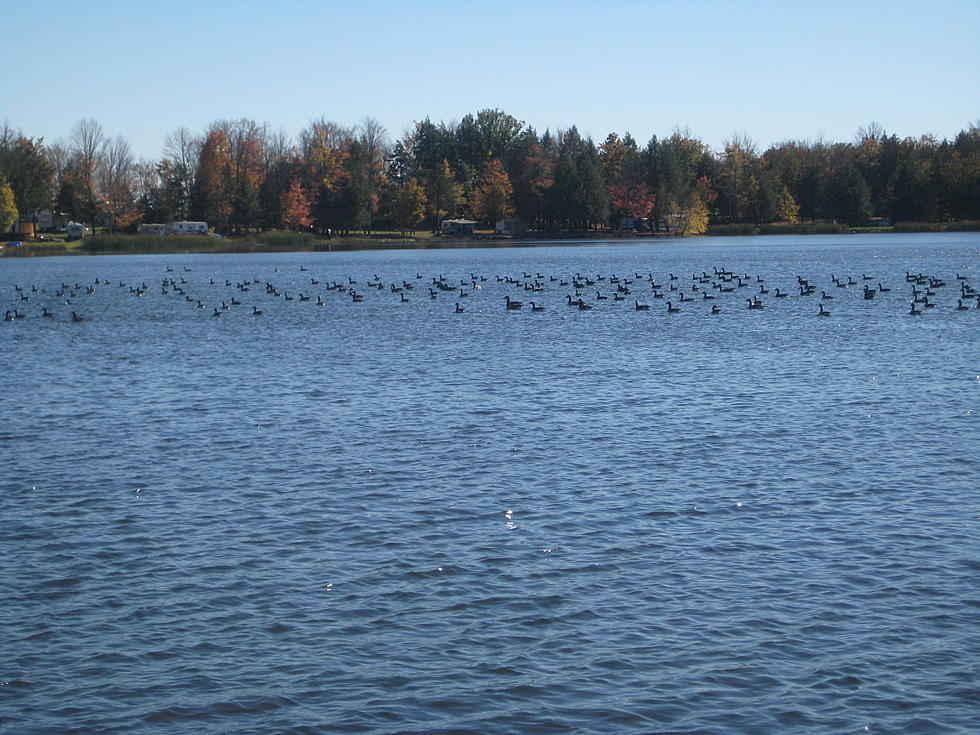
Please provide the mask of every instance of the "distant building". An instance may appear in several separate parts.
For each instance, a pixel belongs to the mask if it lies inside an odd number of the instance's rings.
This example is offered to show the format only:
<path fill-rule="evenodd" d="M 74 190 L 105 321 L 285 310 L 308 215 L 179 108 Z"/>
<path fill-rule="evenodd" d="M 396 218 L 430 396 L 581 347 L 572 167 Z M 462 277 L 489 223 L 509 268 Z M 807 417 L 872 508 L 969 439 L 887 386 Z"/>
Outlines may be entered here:
<path fill-rule="evenodd" d="M 9 231 L 12 234 L 25 238 L 33 238 L 35 235 L 35 225 L 32 218 L 26 217 L 21 217 L 12 225 Z"/>
<path fill-rule="evenodd" d="M 168 225 L 152 223 L 147 223 L 138 225 L 137 230 L 137 234 L 144 235 L 164 236 L 168 234 L 169 230 Z"/>
<path fill-rule="evenodd" d="M 86 227 L 83 223 L 69 222 L 67 226 L 67 240 L 71 240 L 80 239 L 84 237 L 86 233 Z"/>
<path fill-rule="evenodd" d="M 173 235 L 190 234 L 208 234 L 208 227 L 206 222 L 178 221 L 169 223 L 169 233 Z"/>
<path fill-rule="evenodd" d="M 460 219 L 454 219 L 450 220 L 444 220 L 441 222 L 440 231 L 442 235 L 461 235 L 465 236 L 474 234 L 475 229 L 477 222 L 472 220 Z"/>

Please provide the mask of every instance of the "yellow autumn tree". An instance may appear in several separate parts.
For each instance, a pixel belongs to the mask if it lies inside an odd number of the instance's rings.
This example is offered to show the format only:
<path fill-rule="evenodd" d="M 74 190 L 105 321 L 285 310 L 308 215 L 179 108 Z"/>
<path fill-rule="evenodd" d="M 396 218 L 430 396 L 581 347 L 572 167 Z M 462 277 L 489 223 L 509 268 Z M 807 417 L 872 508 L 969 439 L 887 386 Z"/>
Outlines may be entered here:
<path fill-rule="evenodd" d="M 16 207 L 13 191 L 5 177 L 0 173 L 0 234 L 5 232 L 18 220 L 18 211 Z"/>

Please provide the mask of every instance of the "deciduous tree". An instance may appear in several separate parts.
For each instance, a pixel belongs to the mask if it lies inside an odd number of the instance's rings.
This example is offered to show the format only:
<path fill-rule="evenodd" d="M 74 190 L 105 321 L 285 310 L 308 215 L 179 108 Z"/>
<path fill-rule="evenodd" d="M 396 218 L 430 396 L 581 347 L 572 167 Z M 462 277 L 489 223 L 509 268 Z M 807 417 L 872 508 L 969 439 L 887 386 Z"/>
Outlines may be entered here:
<path fill-rule="evenodd" d="M 393 214 L 396 224 L 403 235 L 413 232 L 425 218 L 427 206 L 426 196 L 423 188 L 415 178 L 411 178 L 407 183 L 396 191 L 394 199 Z"/>
<path fill-rule="evenodd" d="M 18 212 L 13 191 L 4 175 L 0 174 L 0 233 L 5 233 L 17 222 L 18 216 Z"/>
<path fill-rule="evenodd" d="M 513 213 L 512 198 L 513 189 L 509 178 L 499 158 L 493 158 L 488 161 L 471 204 L 474 216 L 481 220 L 489 222 L 493 224 Z"/>

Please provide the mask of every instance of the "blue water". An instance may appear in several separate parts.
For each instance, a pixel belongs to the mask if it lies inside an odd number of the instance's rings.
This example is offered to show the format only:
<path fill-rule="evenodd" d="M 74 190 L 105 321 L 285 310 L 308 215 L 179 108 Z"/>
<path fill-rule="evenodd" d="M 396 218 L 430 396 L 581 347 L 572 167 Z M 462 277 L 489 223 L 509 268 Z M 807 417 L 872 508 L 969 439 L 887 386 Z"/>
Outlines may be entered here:
<path fill-rule="evenodd" d="M 535 248 L 347 253 L 0 259 L 0 310 L 16 309 L 27 318 L 0 323 L 0 731 L 7 733 L 975 733 L 980 711 L 980 442 L 980 309 L 956 310 L 961 281 L 980 287 L 980 235 L 751 238 Z M 684 304 L 676 315 L 652 295 L 647 274 L 690 294 L 692 274 L 716 268 L 756 277 L 792 295 L 747 309 L 759 282 Z M 906 270 L 944 279 L 922 315 L 910 316 Z M 591 311 L 566 306 L 567 278 L 605 276 L 582 293 Z M 612 274 L 634 281 L 624 301 L 613 301 Z M 426 290 L 439 275 L 471 295 Z M 530 292 L 495 276 L 530 282 L 541 273 L 544 291 Z M 326 286 L 350 279 L 362 302 Z M 829 318 L 816 318 L 822 289 L 830 293 Z M 799 297 L 797 275 L 816 285 L 816 295 Z M 865 301 L 862 284 L 892 288 Z M 192 300 L 160 285 L 173 277 Z M 526 303 L 520 312 L 505 309 L 505 295 Z M 389 288 L 408 281 L 407 304 Z M 231 285 L 246 279 L 260 281 L 245 293 Z M 829 275 L 859 283 L 838 289 Z M 376 274 L 387 290 L 366 286 Z"/>

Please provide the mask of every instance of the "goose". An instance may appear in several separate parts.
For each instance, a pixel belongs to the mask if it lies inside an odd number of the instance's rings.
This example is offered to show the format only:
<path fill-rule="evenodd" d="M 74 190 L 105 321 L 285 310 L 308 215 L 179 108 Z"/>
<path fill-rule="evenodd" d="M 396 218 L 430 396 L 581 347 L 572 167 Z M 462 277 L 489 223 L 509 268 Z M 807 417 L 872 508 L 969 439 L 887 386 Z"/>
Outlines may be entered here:
<path fill-rule="evenodd" d="M 708 300 L 714 300 L 716 297 L 707 293 L 708 292 L 704 292 L 702 296 L 703 300 L 707 301 Z"/>
<path fill-rule="evenodd" d="M 54 314 L 53 313 L 49 311 L 47 307 L 42 308 L 42 312 L 41 316 L 50 318 L 54 316 Z"/>
<path fill-rule="evenodd" d="M 651 305 L 647 304 L 641 304 L 638 300 L 636 301 L 635 302 L 635 310 L 639 311 L 640 310 L 649 310 Z"/>
<path fill-rule="evenodd" d="M 567 304 L 570 306 L 578 306 L 583 303 L 581 299 L 573 300 L 571 294 L 566 295 L 567 299 Z"/>
<path fill-rule="evenodd" d="M 523 303 L 518 301 L 512 300 L 509 295 L 505 297 L 506 303 L 506 309 L 511 310 L 519 310 L 523 308 Z"/>
<path fill-rule="evenodd" d="M 681 310 L 677 307 L 673 307 L 672 302 L 668 301 L 667 304 L 667 312 L 670 313 L 677 313 Z"/>
<path fill-rule="evenodd" d="M 593 309 L 593 305 L 579 300 L 578 305 L 578 310 L 589 310 Z"/>
<path fill-rule="evenodd" d="M 764 303 L 760 300 L 755 300 L 751 299 L 747 299 L 748 303 L 748 309 L 760 309 L 764 308 Z"/>
<path fill-rule="evenodd" d="M 213 312 L 212 317 L 218 317 L 222 316 L 222 312 L 218 308 L 214 308 Z"/>
<path fill-rule="evenodd" d="M 534 301 L 530 301 L 531 310 L 534 312 L 541 312 L 545 310 L 545 307 L 540 305 L 536 305 Z"/>
<path fill-rule="evenodd" d="M 819 311 L 817 315 L 823 317 L 830 316 L 830 312 L 826 310 L 825 310 L 824 306 L 821 302 L 819 305 Z"/>
<path fill-rule="evenodd" d="M 73 322 L 83 322 L 86 318 L 78 314 L 74 311 L 71 311 L 71 317 Z"/>
<path fill-rule="evenodd" d="M 882 293 L 886 293 L 891 291 L 892 290 L 888 287 L 884 287 L 879 281 L 878 286 L 878 291 Z"/>
<path fill-rule="evenodd" d="M 958 303 L 957 310 L 967 310 L 970 308 L 963 304 L 961 299 L 958 299 Z"/>
<path fill-rule="evenodd" d="M 252 311 L 253 316 L 259 316 L 264 315 L 262 311 L 257 309 L 257 307 L 253 306 L 253 313 Z"/>
<path fill-rule="evenodd" d="M 821 291 L 822 296 L 820 297 L 824 300 L 831 300 L 834 298 L 833 296 L 828 294 L 824 291 Z"/>
<path fill-rule="evenodd" d="M 461 307 L 461 305 L 457 302 L 455 305 L 454 313 L 460 314 L 465 312 L 465 308 Z"/>
<path fill-rule="evenodd" d="M 722 311 L 718 305 L 712 305 L 711 312 L 709 312 L 713 315 L 721 314 L 723 312 Z"/>
<path fill-rule="evenodd" d="M 911 308 L 909 314 L 913 316 L 920 315 L 921 315 L 922 311 L 915 308 L 915 303 L 914 300 L 911 304 Z"/>
<path fill-rule="evenodd" d="M 408 303 L 410 300 L 402 293 L 400 296 L 401 303 Z"/>
<path fill-rule="evenodd" d="M 597 291 L 596 294 L 596 300 L 608 300 L 608 297 L 606 296 L 601 295 L 601 293 Z"/>

